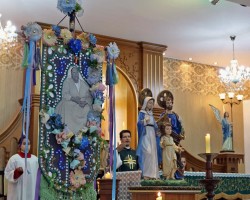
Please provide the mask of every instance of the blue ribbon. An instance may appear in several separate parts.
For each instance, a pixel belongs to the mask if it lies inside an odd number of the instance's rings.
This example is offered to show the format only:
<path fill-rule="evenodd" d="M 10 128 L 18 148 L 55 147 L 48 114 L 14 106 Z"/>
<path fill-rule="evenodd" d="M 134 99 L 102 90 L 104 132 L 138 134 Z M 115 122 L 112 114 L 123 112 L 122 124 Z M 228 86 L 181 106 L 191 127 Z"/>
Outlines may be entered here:
<path fill-rule="evenodd" d="M 115 200 L 116 198 L 115 199 L 116 195 L 116 166 L 117 164 L 116 153 L 114 153 L 113 171 L 112 189 L 112 200 Z M 115 121 L 116 117 L 115 100 L 115 86 L 113 89 L 113 122 L 114 132 L 116 132 L 116 123 Z M 116 136 L 114 136 L 114 151 L 116 148 Z"/>
<path fill-rule="evenodd" d="M 25 90 L 23 103 L 22 107 L 23 117 L 22 123 L 23 121 L 22 128 L 22 136 L 26 135 L 25 136 L 26 138 L 25 153 L 25 170 L 27 170 L 27 162 L 28 144 L 29 133 L 30 121 L 30 116 L 31 98 L 31 88 L 32 72 L 33 60 L 35 48 L 35 42 L 30 40 L 29 45 L 28 64 L 28 69 L 27 67 L 26 71 Z"/>

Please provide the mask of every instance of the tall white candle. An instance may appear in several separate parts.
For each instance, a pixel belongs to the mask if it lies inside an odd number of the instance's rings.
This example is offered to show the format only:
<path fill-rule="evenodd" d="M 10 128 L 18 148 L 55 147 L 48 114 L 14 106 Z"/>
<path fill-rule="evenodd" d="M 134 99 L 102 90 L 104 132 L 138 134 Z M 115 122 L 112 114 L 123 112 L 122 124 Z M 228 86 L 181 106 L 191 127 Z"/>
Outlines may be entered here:
<path fill-rule="evenodd" d="M 211 153 L 210 144 L 210 135 L 208 132 L 205 137 L 206 149 L 206 153 Z"/>

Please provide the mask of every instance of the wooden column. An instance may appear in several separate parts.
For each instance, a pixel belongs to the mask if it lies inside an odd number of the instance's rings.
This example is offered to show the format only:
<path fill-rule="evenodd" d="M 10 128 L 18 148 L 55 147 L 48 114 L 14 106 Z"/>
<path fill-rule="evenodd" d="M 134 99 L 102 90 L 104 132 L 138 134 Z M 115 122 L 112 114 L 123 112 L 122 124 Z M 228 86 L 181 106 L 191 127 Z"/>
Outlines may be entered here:
<path fill-rule="evenodd" d="M 35 155 L 37 156 L 38 154 L 38 147 L 39 129 L 39 113 L 40 99 L 40 95 L 38 94 L 33 94 L 32 97 L 31 115 L 30 128 L 29 132 L 29 136 L 31 144 L 31 147 L 30 152 Z"/>
<path fill-rule="evenodd" d="M 142 62 L 143 84 L 143 88 L 150 88 L 153 94 L 153 97 L 156 98 L 159 93 L 159 92 L 163 90 L 163 52 L 167 50 L 167 46 L 154 44 L 143 42 L 141 43 L 142 51 Z"/>

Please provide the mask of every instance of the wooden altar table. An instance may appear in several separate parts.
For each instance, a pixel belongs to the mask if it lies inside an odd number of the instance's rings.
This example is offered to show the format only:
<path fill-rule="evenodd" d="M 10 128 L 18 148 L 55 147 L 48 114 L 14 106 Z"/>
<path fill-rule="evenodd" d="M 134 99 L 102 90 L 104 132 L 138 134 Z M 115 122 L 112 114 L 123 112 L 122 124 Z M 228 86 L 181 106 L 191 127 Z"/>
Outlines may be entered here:
<path fill-rule="evenodd" d="M 157 197 L 158 192 L 161 192 L 161 200 L 193 200 L 197 199 L 197 194 L 200 194 L 201 190 L 201 188 L 200 187 L 180 186 L 142 186 L 140 187 L 129 187 L 129 192 L 132 193 L 132 200 L 156 200 L 158 196 Z"/>

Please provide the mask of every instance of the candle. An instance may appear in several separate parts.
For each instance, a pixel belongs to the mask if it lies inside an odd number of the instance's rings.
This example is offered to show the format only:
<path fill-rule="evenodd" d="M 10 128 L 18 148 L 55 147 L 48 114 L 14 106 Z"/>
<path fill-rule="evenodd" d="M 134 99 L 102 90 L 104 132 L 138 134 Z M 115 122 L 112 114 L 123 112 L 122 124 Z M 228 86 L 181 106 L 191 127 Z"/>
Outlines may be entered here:
<path fill-rule="evenodd" d="M 110 172 L 107 172 L 104 176 L 105 179 L 111 179 L 111 175 Z"/>
<path fill-rule="evenodd" d="M 205 138 L 206 148 L 206 153 L 211 153 L 210 146 L 210 134 L 208 134 L 210 133 L 206 134 Z"/>
<path fill-rule="evenodd" d="M 158 192 L 157 196 L 159 196 L 155 199 L 158 200 L 162 200 L 162 197 L 160 192 Z"/>

